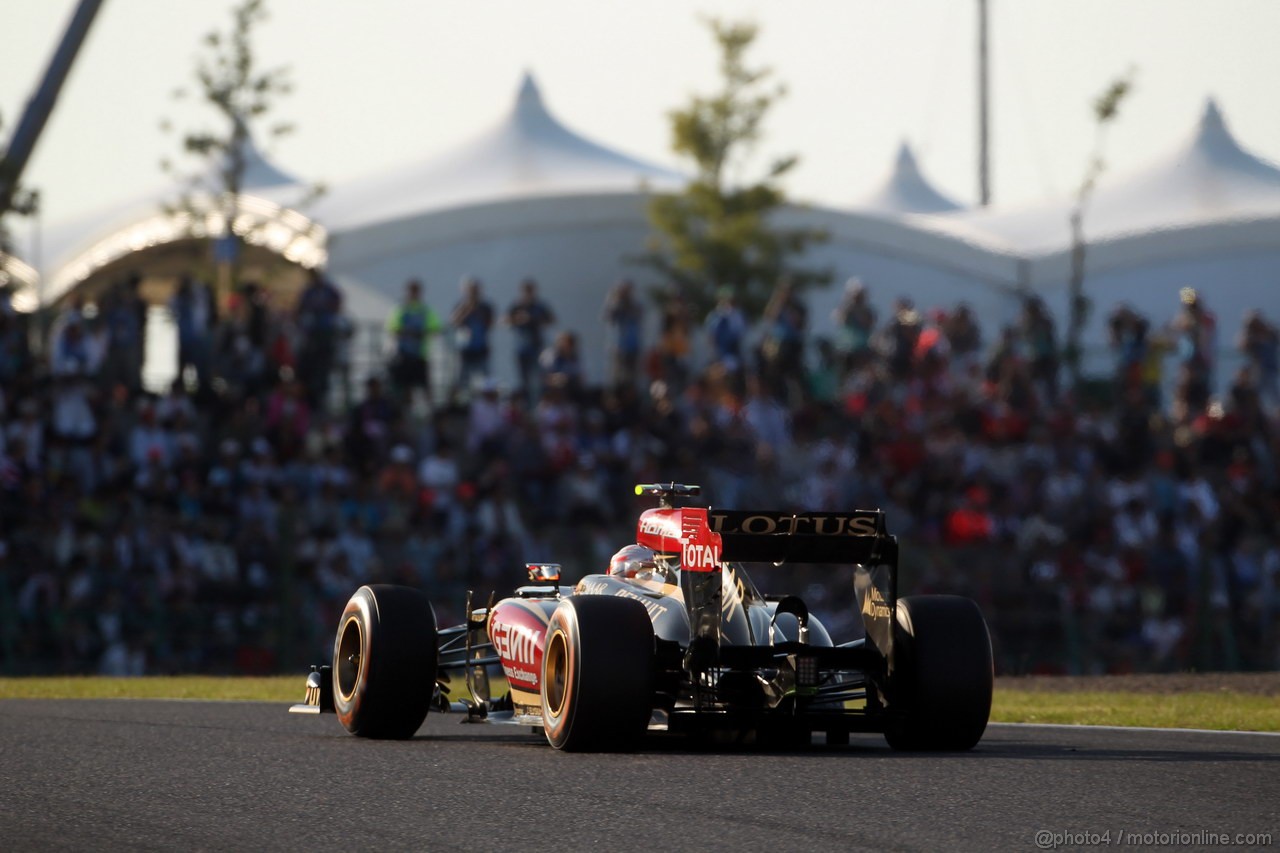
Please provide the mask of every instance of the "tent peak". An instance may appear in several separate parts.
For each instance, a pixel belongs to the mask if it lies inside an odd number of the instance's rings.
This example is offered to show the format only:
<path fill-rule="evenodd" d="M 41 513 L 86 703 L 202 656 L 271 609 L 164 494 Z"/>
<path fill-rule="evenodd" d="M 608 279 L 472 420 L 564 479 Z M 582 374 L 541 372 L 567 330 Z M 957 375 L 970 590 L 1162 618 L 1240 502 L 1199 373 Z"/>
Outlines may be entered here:
<path fill-rule="evenodd" d="M 919 172 L 919 168 L 909 142 L 904 139 L 899 145 L 896 161 L 896 170 L 901 171 Z"/>
<path fill-rule="evenodd" d="M 518 94 L 518 100 L 523 101 L 532 100 L 541 102 L 541 94 L 534 75 L 531 70 L 525 70 L 522 75 L 521 81 Z"/>
<path fill-rule="evenodd" d="M 532 72 L 526 69 L 522 76 L 516 100 L 516 108 L 517 112 L 525 113 L 533 111 L 540 112 L 546 112 L 540 89 Z"/>
<path fill-rule="evenodd" d="M 1176 156 L 1179 161 L 1188 160 L 1201 163 L 1205 167 L 1224 174 L 1245 175 L 1273 186 L 1280 184 L 1280 170 L 1274 165 L 1256 156 L 1243 148 L 1232 133 L 1215 98 L 1208 97 L 1200 120 L 1190 139 Z"/>
<path fill-rule="evenodd" d="M 1225 123 L 1219 106 L 1215 97 L 1211 95 L 1206 98 L 1205 106 L 1201 121 L 1201 128 L 1207 128 L 1211 127 L 1216 128 L 1220 127 L 1225 129 Z"/>
<path fill-rule="evenodd" d="M 1217 159 L 1231 159 L 1247 157 L 1242 150 L 1229 129 L 1216 99 L 1211 96 L 1207 99 L 1199 124 L 1190 147 Z"/>
<path fill-rule="evenodd" d="M 909 143 L 904 139 L 899 146 L 892 171 L 880 189 L 862 203 L 861 207 L 895 214 L 910 213 L 936 214 L 954 211 L 960 208 L 958 204 L 935 189 L 923 175 Z"/>

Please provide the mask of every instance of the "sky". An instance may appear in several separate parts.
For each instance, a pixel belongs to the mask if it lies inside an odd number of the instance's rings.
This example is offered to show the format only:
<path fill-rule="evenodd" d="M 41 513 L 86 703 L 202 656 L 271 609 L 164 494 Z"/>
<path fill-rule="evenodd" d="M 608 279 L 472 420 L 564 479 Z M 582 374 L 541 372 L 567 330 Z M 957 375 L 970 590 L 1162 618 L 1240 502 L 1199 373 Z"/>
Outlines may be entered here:
<path fill-rule="evenodd" d="M 770 67 L 789 92 L 765 120 L 764 139 L 743 174 L 782 154 L 801 157 L 784 187 L 798 201 L 838 207 L 853 206 L 886 179 L 899 144 L 910 143 L 924 172 L 938 189 L 965 205 L 977 201 L 976 0 L 646 0 L 479 0 L 469 3 L 384 0 L 269 0 L 270 18 L 254 35 L 261 63 L 289 68 L 296 91 L 281 100 L 269 118 L 294 122 L 297 131 L 267 148 L 277 165 L 309 181 L 330 184 L 428 159 L 483 131 L 509 109 L 525 71 L 535 75 L 548 108 L 566 125 L 592 140 L 661 165 L 683 167 L 671 151 L 667 112 L 717 87 L 717 54 L 703 19 L 754 20 L 761 29 L 748 63 Z M 1280 163 L 1280 50 L 1280 3 L 1275 0 L 990 0 L 993 203 L 1012 207 L 1075 192 L 1096 141 L 1091 102 L 1112 80 L 1132 68 L 1136 87 L 1104 139 L 1108 176 L 1131 171 L 1172 149 L 1191 133 L 1209 96 L 1216 98 L 1235 137 L 1255 155 Z M 190 86 L 202 35 L 229 28 L 233 0 L 105 0 L 23 180 L 42 195 L 41 223 L 54 224 L 144 195 L 169 183 L 158 163 L 178 153 L 178 135 L 160 130 L 165 119 L 183 132 L 214 121 L 207 106 L 172 99 L 174 89 Z M 6 138 L 36 86 L 76 4 L 73 0 L 0 0 L 0 107 Z"/>

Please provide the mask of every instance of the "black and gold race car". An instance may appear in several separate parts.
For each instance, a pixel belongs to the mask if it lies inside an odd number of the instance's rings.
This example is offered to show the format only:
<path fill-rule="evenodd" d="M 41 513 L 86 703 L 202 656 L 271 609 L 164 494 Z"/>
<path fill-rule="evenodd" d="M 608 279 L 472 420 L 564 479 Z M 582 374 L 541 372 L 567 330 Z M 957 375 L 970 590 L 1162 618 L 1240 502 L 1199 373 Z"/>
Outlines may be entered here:
<path fill-rule="evenodd" d="M 980 740 L 989 719 L 993 682 L 991 646 L 985 619 L 973 600 L 951 596 L 897 597 L 898 547 L 881 511 L 803 513 L 730 510 L 674 505 L 675 500 L 699 495 L 696 485 L 637 485 L 637 494 L 655 496 L 660 505 L 641 513 L 635 542 L 617 552 L 607 572 L 563 587 L 555 564 L 529 564 L 529 583 L 498 603 L 468 608 L 465 624 L 439 630 L 428 596 L 412 588 L 384 585 L 361 586 L 340 617 L 331 666 L 314 667 L 299 712 L 334 711 L 352 734 L 374 738 L 410 738 L 431 710 L 462 712 L 477 721 L 538 727 L 556 749 L 615 750 L 634 748 L 648 734 L 661 732 L 789 745 L 809 744 L 817 731 L 831 744 L 847 743 L 850 732 L 881 732 L 896 750 L 968 750 Z M 865 637 L 838 645 L 798 596 L 763 596 L 743 568 L 751 563 L 849 565 Z"/>

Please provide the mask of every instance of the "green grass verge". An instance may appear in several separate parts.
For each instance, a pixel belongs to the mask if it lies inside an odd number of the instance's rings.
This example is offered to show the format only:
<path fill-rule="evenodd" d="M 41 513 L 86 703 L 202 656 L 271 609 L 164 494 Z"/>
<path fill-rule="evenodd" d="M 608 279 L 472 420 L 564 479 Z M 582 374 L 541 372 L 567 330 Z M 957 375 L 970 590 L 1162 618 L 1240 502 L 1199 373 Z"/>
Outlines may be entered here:
<path fill-rule="evenodd" d="M 224 677 L 200 676 L 117 678 L 95 677 L 36 677 L 0 678 L 0 699 L 94 699 L 111 698 L 294 702 L 302 701 L 306 678 L 302 675 L 262 677 Z"/>
<path fill-rule="evenodd" d="M 1207 692 L 1140 693 L 1115 691 L 1073 691 L 1061 692 L 996 688 L 991 720 L 995 721 L 1092 725 L 1170 727 L 1280 732 L 1280 704 L 1275 697 L 1225 690 Z M 51 677 L 0 678 L 0 699 L 90 699 L 113 698 L 222 700 L 292 703 L 302 700 L 304 680 L 301 675 L 263 677 L 212 677 L 200 676 L 131 678 Z"/>
<path fill-rule="evenodd" d="M 1280 704 L 1274 696 L 1248 694 L 1232 691 L 1160 693 L 1141 693 L 1101 691 L 1057 692 L 996 689 L 991 719 L 1000 722 L 1049 723 L 1060 724 L 1189 728 L 1280 732 Z"/>

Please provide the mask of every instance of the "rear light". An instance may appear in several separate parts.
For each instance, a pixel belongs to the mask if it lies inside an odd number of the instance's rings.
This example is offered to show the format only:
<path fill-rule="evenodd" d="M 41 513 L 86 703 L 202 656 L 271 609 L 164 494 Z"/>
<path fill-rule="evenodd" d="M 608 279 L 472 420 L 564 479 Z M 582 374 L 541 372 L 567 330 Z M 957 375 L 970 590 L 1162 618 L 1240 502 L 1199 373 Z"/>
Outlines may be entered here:
<path fill-rule="evenodd" d="M 819 671 L 817 659 L 810 656 L 797 656 L 795 660 L 796 682 L 798 687 L 817 687 L 819 679 Z"/>

